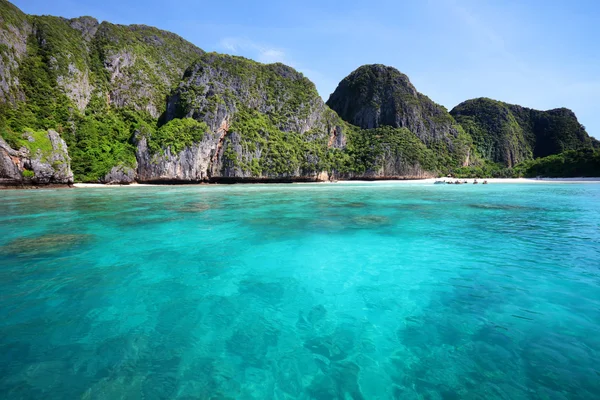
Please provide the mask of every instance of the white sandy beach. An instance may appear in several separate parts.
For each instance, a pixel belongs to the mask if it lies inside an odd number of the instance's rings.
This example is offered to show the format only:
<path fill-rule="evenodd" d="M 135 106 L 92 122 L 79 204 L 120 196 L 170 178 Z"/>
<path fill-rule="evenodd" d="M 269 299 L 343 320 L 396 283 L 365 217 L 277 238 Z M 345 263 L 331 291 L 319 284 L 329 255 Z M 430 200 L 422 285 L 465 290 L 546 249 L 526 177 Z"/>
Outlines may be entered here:
<path fill-rule="evenodd" d="M 491 178 L 487 179 L 477 179 L 480 184 L 485 180 L 490 184 L 536 184 L 559 183 L 569 184 L 578 183 L 600 183 L 600 178 L 505 178 Z M 419 180 L 378 180 L 374 181 L 360 180 L 341 180 L 333 182 L 298 182 L 293 184 L 312 184 L 316 183 L 325 184 L 350 184 L 354 183 L 369 184 L 388 184 L 392 183 L 399 184 L 432 184 L 438 180 L 455 182 L 457 178 L 429 178 Z M 76 188 L 130 188 L 134 187 L 138 188 L 162 186 L 191 186 L 195 184 L 163 185 L 134 183 L 127 185 L 117 185 L 113 184 L 109 185 L 97 183 L 76 183 L 72 186 Z M 458 179 L 462 181 L 466 180 L 469 184 L 473 184 L 474 179 L 470 178 L 468 179 Z M 208 184 L 196 184 L 205 186 Z"/>

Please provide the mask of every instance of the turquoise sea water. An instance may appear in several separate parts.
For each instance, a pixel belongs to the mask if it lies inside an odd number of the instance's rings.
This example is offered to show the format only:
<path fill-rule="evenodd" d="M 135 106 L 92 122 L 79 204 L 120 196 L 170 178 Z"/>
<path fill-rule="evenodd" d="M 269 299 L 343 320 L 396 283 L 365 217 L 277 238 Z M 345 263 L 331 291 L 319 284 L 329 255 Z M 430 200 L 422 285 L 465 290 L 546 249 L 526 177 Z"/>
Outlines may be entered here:
<path fill-rule="evenodd" d="M 356 184 L 256 185 L 116 188 L 0 192 L 0 398 L 9 399 L 444 399 L 600 399 L 600 184 L 444 185 L 382 183 Z"/>

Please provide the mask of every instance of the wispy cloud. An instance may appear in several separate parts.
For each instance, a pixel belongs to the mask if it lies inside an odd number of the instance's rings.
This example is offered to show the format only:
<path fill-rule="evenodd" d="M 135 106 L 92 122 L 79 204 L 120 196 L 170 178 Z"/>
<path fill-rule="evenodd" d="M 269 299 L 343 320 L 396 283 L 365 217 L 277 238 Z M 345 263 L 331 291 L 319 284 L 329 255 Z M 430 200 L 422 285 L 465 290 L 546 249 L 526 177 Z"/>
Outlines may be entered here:
<path fill-rule="evenodd" d="M 218 46 L 223 52 L 231 54 L 244 56 L 253 59 L 262 63 L 269 63 L 280 62 L 292 67 L 302 73 L 314 83 L 320 91 L 321 95 L 326 98 L 335 87 L 336 83 L 320 72 L 314 69 L 306 67 L 300 63 L 296 62 L 288 51 L 273 45 L 257 42 L 246 38 L 230 37 L 220 39 Z"/>
<path fill-rule="evenodd" d="M 285 50 L 269 45 L 260 43 L 244 38 L 228 37 L 220 40 L 218 46 L 226 52 L 228 53 L 245 56 L 256 60 L 263 63 L 268 63 L 281 62 L 291 64 L 287 57 Z"/>

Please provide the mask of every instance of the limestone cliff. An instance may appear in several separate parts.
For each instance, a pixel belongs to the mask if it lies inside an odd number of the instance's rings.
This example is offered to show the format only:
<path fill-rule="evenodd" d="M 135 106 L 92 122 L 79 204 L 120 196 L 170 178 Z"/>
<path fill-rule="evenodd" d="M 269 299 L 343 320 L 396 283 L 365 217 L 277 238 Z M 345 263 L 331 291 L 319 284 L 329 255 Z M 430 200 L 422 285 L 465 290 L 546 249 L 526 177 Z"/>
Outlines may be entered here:
<path fill-rule="evenodd" d="M 154 123 L 165 110 L 165 99 L 172 88 L 178 84 L 184 71 L 203 51 L 174 34 L 142 25 L 123 26 L 99 21 L 91 17 L 68 19 L 58 17 L 26 15 L 5 0 L 0 0 L 0 135 L 7 140 L 19 138 L 24 131 L 55 129 L 65 139 L 73 160 L 73 169 L 78 180 L 87 181 L 103 181 L 117 177 L 115 172 L 135 168 L 135 147 L 130 141 L 137 125 L 143 121 Z M 132 176 L 131 172 L 122 176 L 128 181 Z"/>
<path fill-rule="evenodd" d="M 70 168 L 70 161 L 66 144 L 55 131 L 51 130 L 45 132 L 25 132 L 19 142 L 10 145 L 0 137 L 0 185 L 49 184 L 68 184 L 73 183 L 73 174 Z"/>
<path fill-rule="evenodd" d="M 433 149 L 442 159 L 441 164 L 459 166 L 469 164 L 470 138 L 454 120 L 447 110 L 416 90 L 407 76 L 392 67 L 375 64 L 362 66 L 343 79 L 326 103 L 346 121 L 365 129 L 369 129 L 387 126 L 394 128 L 405 128 L 421 140 L 428 148 Z"/>
<path fill-rule="evenodd" d="M 343 123 L 322 101 L 312 83 L 301 74 L 291 68 L 281 64 L 266 65 L 242 58 L 211 53 L 203 56 L 186 71 L 180 84 L 168 98 L 166 112 L 161 123 L 166 125 L 179 119 L 191 118 L 204 124 L 206 130 L 197 142 L 190 142 L 179 151 L 174 151 L 174 146 L 161 139 L 161 129 L 140 139 L 137 146 L 138 178 L 143 181 L 166 180 L 199 181 L 223 179 L 276 180 L 297 179 L 315 179 L 319 173 L 332 167 L 327 158 L 328 150 L 344 148 L 345 142 Z M 152 151 L 147 141 L 158 142 L 160 149 Z M 186 137 L 180 130 L 177 137 Z"/>
<path fill-rule="evenodd" d="M 540 111 L 485 98 L 479 98 L 466 101 L 452 109 L 451 113 L 464 129 L 473 138 L 476 149 L 485 159 L 511 167 L 523 161 L 559 153 L 570 150 L 592 149 L 594 144 L 595 140 L 589 136 L 572 111 L 565 108 L 556 109 L 547 111 Z"/>

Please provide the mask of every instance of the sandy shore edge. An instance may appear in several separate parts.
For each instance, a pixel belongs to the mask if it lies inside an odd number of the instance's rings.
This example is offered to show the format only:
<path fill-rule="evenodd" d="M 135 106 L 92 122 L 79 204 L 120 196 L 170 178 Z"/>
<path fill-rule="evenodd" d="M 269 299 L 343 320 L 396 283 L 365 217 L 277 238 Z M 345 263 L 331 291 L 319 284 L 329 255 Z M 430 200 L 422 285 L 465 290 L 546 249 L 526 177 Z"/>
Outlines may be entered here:
<path fill-rule="evenodd" d="M 596 178 L 500 178 L 492 178 L 486 179 L 488 183 L 517 184 L 538 184 L 551 183 L 600 183 L 600 177 Z M 453 178 L 429 178 L 418 180 L 377 180 L 373 181 L 361 180 L 341 180 L 333 182 L 297 182 L 293 184 L 303 185 L 308 184 L 351 184 L 355 183 L 366 184 L 425 184 L 432 184 L 436 181 L 453 181 L 457 180 Z M 143 184 L 137 183 L 126 185 L 109 185 L 97 183 L 75 183 L 72 187 L 79 188 L 129 188 L 138 187 L 136 188 L 163 186 L 192 186 L 199 185 L 208 186 L 205 184 L 187 184 L 173 185 Z M 474 179 L 458 179 L 462 181 L 466 180 L 469 184 L 473 184 Z M 484 179 L 478 179 L 478 183 L 482 183 Z M 214 184 L 217 185 L 230 185 L 228 184 Z M 264 184 L 269 186 L 269 183 Z"/>

